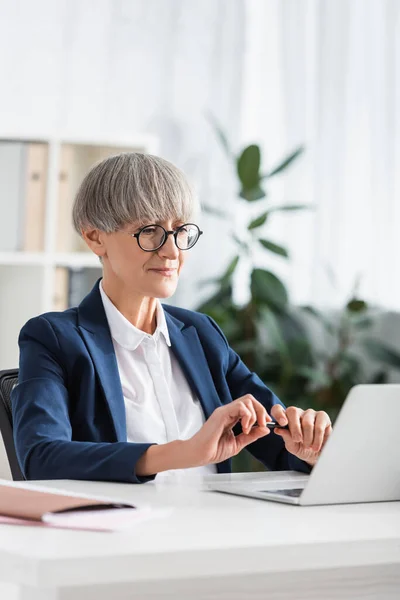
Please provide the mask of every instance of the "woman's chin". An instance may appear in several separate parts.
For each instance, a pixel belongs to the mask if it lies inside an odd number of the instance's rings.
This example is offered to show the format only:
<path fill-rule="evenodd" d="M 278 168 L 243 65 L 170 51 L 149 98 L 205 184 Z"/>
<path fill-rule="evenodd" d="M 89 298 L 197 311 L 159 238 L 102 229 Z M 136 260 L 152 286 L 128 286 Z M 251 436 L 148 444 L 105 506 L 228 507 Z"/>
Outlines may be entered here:
<path fill-rule="evenodd" d="M 177 286 L 176 282 L 175 284 L 163 285 L 157 286 L 157 289 L 153 291 L 155 291 L 154 296 L 158 298 L 168 298 L 174 294 L 176 290 Z"/>

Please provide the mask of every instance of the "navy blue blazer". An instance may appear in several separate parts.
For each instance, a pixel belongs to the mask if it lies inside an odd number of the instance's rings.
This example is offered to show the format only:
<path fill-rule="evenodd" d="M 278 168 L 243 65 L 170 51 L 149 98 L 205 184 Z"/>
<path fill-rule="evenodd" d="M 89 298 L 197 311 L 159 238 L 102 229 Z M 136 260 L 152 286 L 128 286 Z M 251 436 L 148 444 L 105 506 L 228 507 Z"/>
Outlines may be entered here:
<path fill-rule="evenodd" d="M 124 401 L 113 344 L 97 283 L 78 307 L 61 312 L 47 313 L 29 320 L 22 329 L 19 337 L 20 353 L 19 383 L 12 392 L 13 425 L 16 450 L 21 469 L 27 479 L 67 479 L 100 480 L 141 483 L 155 477 L 138 477 L 135 472 L 136 462 L 152 443 L 127 443 Z M 207 419 L 216 408 L 248 393 L 252 394 L 270 412 L 272 405 L 280 402 L 255 374 L 251 373 L 239 357 L 229 346 L 223 333 L 212 319 L 201 313 L 165 305 L 164 307 L 171 343 L 171 348 L 200 402 Z M 289 469 L 310 472 L 308 465 L 287 452 L 281 437 L 271 434 L 247 446 L 248 450 L 271 470 L 284 470 Z M 226 473 L 231 471 L 231 459 L 217 465 L 218 472 Z"/>

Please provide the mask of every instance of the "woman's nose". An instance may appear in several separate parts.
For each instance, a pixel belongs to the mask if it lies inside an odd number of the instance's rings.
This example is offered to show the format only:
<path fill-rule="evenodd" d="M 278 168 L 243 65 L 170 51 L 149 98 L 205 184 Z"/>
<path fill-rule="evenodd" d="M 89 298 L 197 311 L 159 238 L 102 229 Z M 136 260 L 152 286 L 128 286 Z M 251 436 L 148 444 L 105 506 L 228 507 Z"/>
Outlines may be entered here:
<path fill-rule="evenodd" d="M 167 239 L 163 246 L 159 249 L 158 253 L 162 256 L 164 256 L 170 258 L 177 258 L 179 255 L 179 250 L 176 245 L 174 236 L 172 235 L 168 235 Z"/>

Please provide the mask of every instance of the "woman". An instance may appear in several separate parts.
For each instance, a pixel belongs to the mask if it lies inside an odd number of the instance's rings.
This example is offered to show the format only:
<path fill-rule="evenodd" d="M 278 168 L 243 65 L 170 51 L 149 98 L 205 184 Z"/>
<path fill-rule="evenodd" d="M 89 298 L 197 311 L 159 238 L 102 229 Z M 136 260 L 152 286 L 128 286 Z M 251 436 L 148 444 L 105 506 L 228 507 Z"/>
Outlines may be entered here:
<path fill-rule="evenodd" d="M 73 215 L 75 228 L 102 262 L 103 277 L 78 307 L 59 313 L 48 313 L 32 319 L 21 330 L 19 385 L 14 389 L 12 399 L 15 444 L 20 465 L 27 479 L 78 479 L 123 481 L 139 483 L 154 479 L 157 474 L 230 472 L 232 458 L 245 446 L 270 469 L 294 469 L 309 473 L 332 429 L 327 413 L 284 406 L 255 374 L 251 373 L 228 344 L 222 332 L 213 320 L 200 313 L 161 304 L 159 300 L 174 294 L 187 252 L 199 239 L 202 232 L 192 221 L 195 205 L 192 192 L 182 172 L 170 163 L 158 157 L 136 153 L 126 153 L 106 159 L 91 169 L 82 183 L 75 200 Z M 290 427 L 271 433 L 265 424 L 273 419 Z"/>

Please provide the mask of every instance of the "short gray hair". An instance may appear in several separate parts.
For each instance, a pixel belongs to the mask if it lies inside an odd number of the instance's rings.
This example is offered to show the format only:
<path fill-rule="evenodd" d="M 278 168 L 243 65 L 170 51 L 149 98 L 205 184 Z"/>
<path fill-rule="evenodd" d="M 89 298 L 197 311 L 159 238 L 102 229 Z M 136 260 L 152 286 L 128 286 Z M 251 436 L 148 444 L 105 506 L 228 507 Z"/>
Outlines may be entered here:
<path fill-rule="evenodd" d="M 141 224 L 172 219 L 187 222 L 192 219 L 196 210 L 196 203 L 193 191 L 182 171 L 167 160 L 152 155 L 136 153 L 124 153 L 109 157 L 95 165 L 84 178 L 77 193 L 73 208 L 73 224 L 79 234 L 84 230 L 92 227 L 108 233 L 117 231 L 127 224 L 137 221 Z"/>

